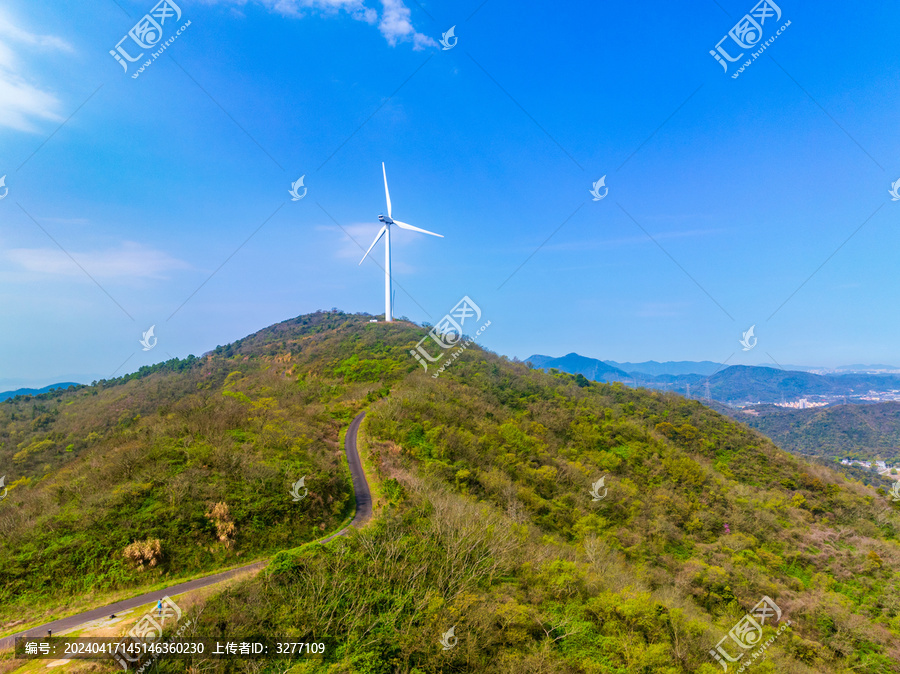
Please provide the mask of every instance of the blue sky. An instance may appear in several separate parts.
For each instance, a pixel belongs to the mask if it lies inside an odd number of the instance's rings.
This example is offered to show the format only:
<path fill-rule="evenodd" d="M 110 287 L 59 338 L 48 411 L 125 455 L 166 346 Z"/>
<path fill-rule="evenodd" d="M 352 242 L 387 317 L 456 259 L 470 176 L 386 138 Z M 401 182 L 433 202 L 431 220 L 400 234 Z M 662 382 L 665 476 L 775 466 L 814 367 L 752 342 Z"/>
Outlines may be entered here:
<path fill-rule="evenodd" d="M 135 79 L 140 59 L 124 71 L 109 52 L 156 3 L 133 0 L 35 3 L 13 0 L 0 9 L 0 169 L 9 192 L 0 203 L 0 388 L 109 377 L 170 357 L 201 353 L 284 319 L 321 308 L 383 312 L 383 271 L 373 262 L 356 265 L 378 229 L 375 217 L 385 209 L 380 162 L 386 163 L 396 218 L 445 235 L 443 240 L 403 231 L 394 234 L 395 313 L 419 322 L 437 320 L 467 294 L 492 322 L 480 342 L 507 356 L 581 354 L 620 361 L 705 359 L 750 364 L 790 363 L 831 366 L 854 362 L 900 363 L 897 271 L 900 206 L 888 192 L 900 175 L 898 11 L 886 2 L 862 10 L 842 3 L 778 3 L 782 16 L 763 25 L 763 42 L 791 23 L 736 80 L 737 61 L 726 74 L 709 52 L 755 4 L 729 0 L 643 5 L 586 2 L 534 8 L 499 0 L 448 3 L 389 0 L 180 1 L 182 16 L 163 25 L 163 42 L 190 20 L 190 25 Z M 153 324 L 158 346 L 145 353 L 138 339 Z M 752 324 L 759 343 L 744 353 L 738 340 Z M 588 190 L 604 174 L 609 193 L 595 202 Z M 308 193 L 292 202 L 288 189 L 303 174 Z M 444 51 L 440 36 L 454 24 L 458 43 Z"/>

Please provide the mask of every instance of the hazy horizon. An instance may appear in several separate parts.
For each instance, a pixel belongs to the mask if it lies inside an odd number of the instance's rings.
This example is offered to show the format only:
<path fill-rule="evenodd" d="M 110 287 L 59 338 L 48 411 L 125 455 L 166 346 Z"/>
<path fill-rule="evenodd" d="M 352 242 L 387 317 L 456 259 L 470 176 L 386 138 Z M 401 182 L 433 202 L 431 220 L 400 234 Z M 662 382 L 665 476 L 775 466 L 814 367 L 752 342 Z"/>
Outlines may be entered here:
<path fill-rule="evenodd" d="M 397 315 L 434 323 L 465 295 L 476 301 L 492 324 L 479 343 L 508 356 L 575 352 L 620 361 L 708 360 L 732 364 L 811 363 L 817 367 L 897 362 L 896 267 L 898 202 L 888 192 L 900 175 L 900 139 L 895 120 L 900 55 L 893 47 L 900 17 L 890 6 L 873 7 L 833 22 L 834 3 L 809 7 L 786 3 L 765 27 L 766 51 L 745 70 L 724 69 L 710 52 L 753 2 L 701 3 L 689 14 L 677 5 L 655 7 L 652 22 L 640 6 L 577 3 L 538 13 L 490 1 L 455 7 L 401 2 L 369 7 L 360 0 L 301 2 L 182 2 L 178 26 L 165 27 L 166 50 L 143 71 L 109 54 L 154 2 L 99 2 L 76 10 L 59 1 L 37 4 L 11 0 L 0 14 L 0 170 L 7 192 L 0 201 L 1 380 L 53 382 L 69 371 L 104 379 L 173 357 L 200 353 L 285 319 L 324 307 L 383 312 L 382 248 L 358 267 L 385 210 L 381 163 L 385 161 L 395 216 L 446 238 L 397 231 L 392 243 Z M 145 352 L 138 341 L 152 325 L 159 345 Z M 752 325 L 755 349 L 744 351 L 739 340 Z M 304 176 L 303 198 L 295 201 L 288 190 Z M 440 40 L 452 25 L 456 41 L 446 48 Z"/>

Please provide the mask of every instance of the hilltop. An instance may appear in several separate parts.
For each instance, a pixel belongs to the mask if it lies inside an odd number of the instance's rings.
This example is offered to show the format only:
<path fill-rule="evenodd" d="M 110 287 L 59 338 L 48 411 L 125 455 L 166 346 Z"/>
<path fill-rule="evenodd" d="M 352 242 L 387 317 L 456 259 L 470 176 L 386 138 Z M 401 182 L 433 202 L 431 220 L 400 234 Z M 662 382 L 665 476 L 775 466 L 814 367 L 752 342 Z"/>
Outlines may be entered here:
<path fill-rule="evenodd" d="M 570 353 L 561 357 L 555 357 L 540 355 L 532 355 L 527 359 L 535 368 L 544 369 L 556 369 L 574 374 L 580 374 L 594 381 L 622 381 L 629 377 L 628 373 L 597 359 L 582 356 L 576 353 Z"/>
<path fill-rule="evenodd" d="M 21 395 L 39 395 L 57 389 L 66 389 L 72 387 L 82 386 L 74 382 L 64 382 L 46 386 L 39 388 L 22 388 L 14 390 L 0 392 L 0 401 L 1 401 Z"/>
<path fill-rule="evenodd" d="M 355 499 L 338 439 L 355 411 L 387 390 L 356 383 L 355 359 L 347 359 L 333 371 L 334 343 L 320 340 L 321 330 L 338 330 L 348 317 L 321 313 L 293 320 L 219 348 L 202 358 L 174 359 L 117 379 L 33 396 L 19 396 L 0 403 L 0 460 L 10 493 L 0 506 L 0 627 L 14 619 L 28 619 L 81 598 L 132 589 L 252 561 L 332 531 L 351 515 Z M 312 494 L 299 509 L 288 496 L 292 484 L 303 476 Z M 362 341 L 360 349 L 376 352 L 378 346 Z M 377 372 L 389 382 L 391 372 Z M 411 362 L 398 376 L 414 368 Z"/>
<path fill-rule="evenodd" d="M 323 662 L 272 662 L 272 671 L 387 674 L 450 671 L 711 674 L 722 669 L 709 653 L 721 641 L 729 653 L 744 652 L 726 635 L 765 595 L 777 603 L 783 620 L 764 624 L 759 644 L 775 636 L 756 672 L 900 672 L 900 552 L 898 507 L 883 493 L 787 453 L 755 430 L 674 394 L 589 381 L 585 376 L 542 372 L 471 345 L 436 379 L 408 354 L 427 330 L 406 322 L 368 324 L 368 317 L 321 311 L 272 326 L 199 359 L 174 361 L 96 386 L 0 404 L 1 460 L 21 471 L 0 511 L 0 529 L 11 543 L 0 550 L 0 608 L 8 620 L 32 604 L 50 606 L 94 587 L 137 587 L 149 576 L 204 569 L 282 549 L 264 574 L 210 598 L 193 613 L 198 634 L 233 638 L 260 633 L 333 638 L 335 646 Z M 369 410 L 360 432 L 381 504 L 371 525 L 347 538 L 301 548 L 297 545 L 339 525 L 352 498 L 337 442 L 342 427 L 361 409 Z M 131 539 L 158 537 L 166 554 L 156 567 L 138 570 L 123 564 L 123 549 Z M 287 494 L 292 480 L 307 473 L 311 507 L 295 508 Z M 235 661 L 210 660 L 185 663 L 210 672 L 238 671 Z M 218 502 L 226 503 L 234 529 L 204 514 Z M 49 591 L 49 579 L 68 578 L 60 590 Z"/>

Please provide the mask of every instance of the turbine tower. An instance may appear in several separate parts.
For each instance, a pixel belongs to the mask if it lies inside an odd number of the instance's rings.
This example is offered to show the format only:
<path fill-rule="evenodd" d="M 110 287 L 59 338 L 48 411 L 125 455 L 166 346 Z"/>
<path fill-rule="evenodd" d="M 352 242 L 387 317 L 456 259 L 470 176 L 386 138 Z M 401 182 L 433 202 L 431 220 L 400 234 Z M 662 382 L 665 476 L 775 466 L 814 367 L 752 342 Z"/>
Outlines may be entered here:
<path fill-rule="evenodd" d="M 387 216 L 382 214 L 378 216 L 379 221 L 384 224 L 359 263 L 360 266 L 381 238 L 385 235 L 385 322 L 392 322 L 392 290 L 391 267 L 391 251 L 390 247 L 391 239 L 391 225 L 396 225 L 400 228 L 443 238 L 443 235 L 438 234 L 392 219 L 392 205 L 389 193 L 385 167 L 382 162 L 387 210 Z"/>

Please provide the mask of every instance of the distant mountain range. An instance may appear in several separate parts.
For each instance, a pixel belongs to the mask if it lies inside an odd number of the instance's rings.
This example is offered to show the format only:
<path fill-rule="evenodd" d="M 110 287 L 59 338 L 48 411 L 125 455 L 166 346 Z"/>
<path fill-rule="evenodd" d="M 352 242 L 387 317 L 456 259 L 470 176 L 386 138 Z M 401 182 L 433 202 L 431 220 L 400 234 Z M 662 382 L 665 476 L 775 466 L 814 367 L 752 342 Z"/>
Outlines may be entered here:
<path fill-rule="evenodd" d="M 671 390 L 697 398 L 708 396 L 713 400 L 731 404 L 744 403 L 793 401 L 807 396 L 826 396 L 835 400 L 844 397 L 858 396 L 846 402 L 862 402 L 858 397 L 871 391 L 885 391 L 900 390 L 900 374 L 818 374 L 796 370 L 786 370 L 769 367 L 737 365 L 726 367 L 708 361 L 696 362 L 687 361 L 663 363 L 652 361 L 644 363 L 614 363 L 571 353 L 560 358 L 540 355 L 534 355 L 527 359 L 535 368 L 546 369 L 554 368 L 572 374 L 580 374 L 595 381 L 612 382 L 618 381 L 631 385 Z M 643 367 L 645 370 L 627 369 L 633 366 Z M 700 372 L 690 372 L 691 368 Z"/>
<path fill-rule="evenodd" d="M 636 363 L 624 362 L 620 363 L 615 361 L 607 360 L 604 363 L 629 373 L 641 373 L 655 376 L 666 375 L 678 375 L 697 374 L 706 376 L 711 375 L 725 366 L 711 361 L 668 361 L 664 362 L 648 361 Z"/>
<path fill-rule="evenodd" d="M 599 361 L 630 375 L 639 374 L 646 374 L 655 376 L 695 374 L 705 376 L 711 375 L 726 366 L 712 361 L 669 361 L 619 362 L 612 360 Z M 885 364 L 854 364 L 830 367 L 785 364 L 783 369 L 820 374 L 845 374 L 900 373 L 900 366 Z M 542 364 L 551 361 L 559 361 L 573 357 L 586 358 L 592 361 L 597 360 L 574 353 L 559 358 L 543 355 L 534 355 L 525 360 L 532 362 L 535 367 L 557 367 L 557 369 L 565 369 L 557 365 L 546 365 Z"/>
<path fill-rule="evenodd" d="M 581 374 L 589 379 L 606 382 L 615 381 L 623 381 L 630 377 L 627 372 L 598 359 L 582 356 L 574 352 L 562 357 L 556 358 L 550 356 L 534 355 L 526 359 L 537 369 L 555 369 L 572 374 Z"/>
<path fill-rule="evenodd" d="M 0 392 L 0 402 L 19 395 L 37 395 L 48 392 L 54 389 L 66 389 L 70 386 L 80 386 L 80 384 L 72 382 L 66 382 L 49 385 L 41 388 L 21 388 L 16 390 Z"/>
<path fill-rule="evenodd" d="M 782 367 L 786 369 L 813 372 L 819 374 L 864 374 L 887 373 L 900 373 L 900 367 L 886 364 L 856 364 L 844 365 L 832 368 L 828 368 L 817 366 L 812 366 L 792 365 L 786 364 Z"/>

